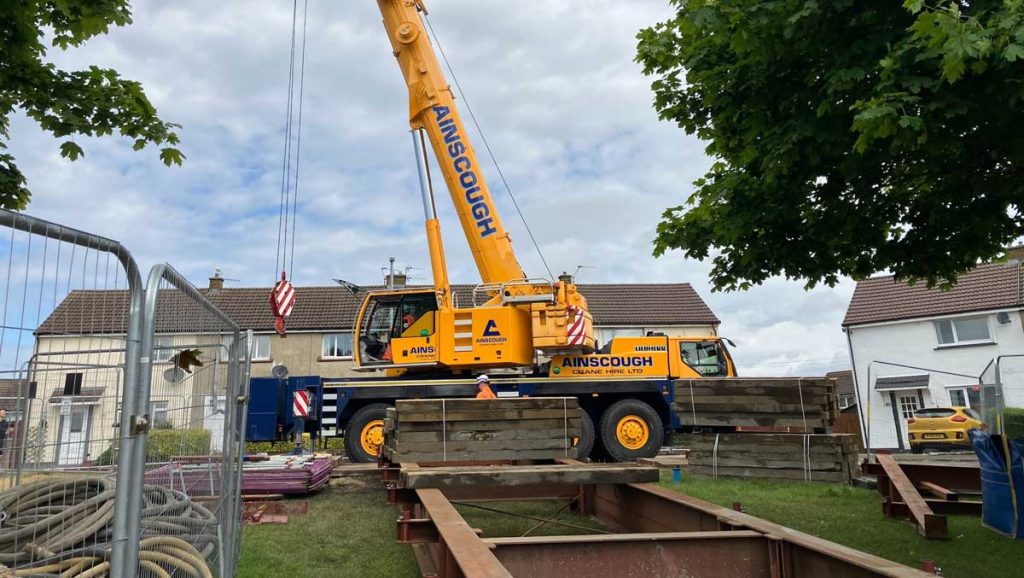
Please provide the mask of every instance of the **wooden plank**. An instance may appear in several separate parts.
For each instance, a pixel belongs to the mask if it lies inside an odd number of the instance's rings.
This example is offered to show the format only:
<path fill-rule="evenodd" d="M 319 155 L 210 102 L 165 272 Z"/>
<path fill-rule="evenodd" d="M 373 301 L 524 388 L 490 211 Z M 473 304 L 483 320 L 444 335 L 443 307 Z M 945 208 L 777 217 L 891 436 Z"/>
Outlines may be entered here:
<path fill-rule="evenodd" d="M 806 473 L 801 469 L 777 469 L 757 468 L 717 467 L 717 477 L 721 478 L 744 479 L 773 479 L 795 481 L 807 481 Z M 822 482 L 848 484 L 850 480 L 849 475 L 844 472 L 820 472 L 812 471 L 810 477 L 812 482 Z M 700 479 L 713 478 L 716 470 L 710 466 L 696 466 L 691 463 L 687 468 L 686 473 Z"/>
<path fill-rule="evenodd" d="M 396 456 L 389 447 L 384 449 L 388 457 L 397 463 L 410 462 L 416 463 L 425 462 L 470 461 L 516 460 L 539 459 L 576 458 L 576 448 L 571 447 L 566 450 L 534 450 L 473 452 L 469 451 L 461 452 L 434 452 Z"/>
<path fill-rule="evenodd" d="M 919 533 L 923 536 L 930 539 L 942 539 L 949 538 L 945 516 L 935 515 L 916 488 L 891 455 L 877 454 L 877 459 L 888 477 L 893 490 L 899 497 L 899 501 L 905 503 L 917 525 Z"/>
<path fill-rule="evenodd" d="M 571 430 L 581 428 L 581 419 L 570 417 L 567 421 L 561 418 L 553 419 L 518 420 L 487 420 L 444 422 L 439 421 L 433 422 L 403 422 L 395 425 L 396 432 L 400 427 L 400 432 L 439 432 L 443 430 L 447 432 L 458 431 L 506 431 L 512 429 L 532 430 L 555 429 L 567 427 Z"/>
<path fill-rule="evenodd" d="M 749 400 L 742 403 L 714 402 L 703 403 L 695 406 L 698 416 L 703 413 L 725 413 L 736 412 L 745 414 L 772 413 L 791 414 L 795 416 L 802 416 L 801 410 L 802 406 L 807 417 L 827 415 L 827 408 L 809 405 L 801 406 L 799 403 L 785 403 L 778 400 Z M 682 413 L 689 411 L 692 415 L 692 404 L 676 404 L 675 410 Z"/>
<path fill-rule="evenodd" d="M 414 442 L 440 442 L 444 439 L 450 442 L 457 441 L 487 441 L 510 440 L 539 440 L 566 437 L 566 431 L 569 437 L 575 437 L 579 432 L 579 427 L 558 428 L 543 429 L 511 429 L 496 431 L 464 430 L 436 431 L 406 431 L 396 432 L 395 437 L 402 444 Z"/>
<path fill-rule="evenodd" d="M 565 407 L 571 409 L 579 407 L 577 398 L 572 397 L 556 398 L 502 398 L 485 400 L 473 399 L 436 399 L 398 400 L 395 405 L 399 414 L 408 411 L 439 411 L 443 409 L 455 411 L 463 410 L 498 409 L 561 409 Z"/>
<path fill-rule="evenodd" d="M 763 426 L 786 427 L 803 427 L 814 428 L 827 427 L 827 423 L 824 417 L 813 418 L 808 415 L 806 420 L 801 416 L 795 416 L 767 414 L 748 415 L 744 416 L 733 414 L 704 414 L 698 413 L 695 421 L 689 412 L 676 412 L 681 424 L 691 426 Z"/>
<path fill-rule="evenodd" d="M 406 488 L 452 488 L 472 486 L 572 485 L 615 484 L 658 482 L 660 472 L 656 467 L 625 464 L 594 465 L 505 466 L 478 468 L 427 468 L 410 471 L 402 470 L 400 474 L 400 486 Z"/>
<path fill-rule="evenodd" d="M 461 441 L 443 442 L 417 442 L 413 443 L 399 442 L 392 446 L 396 454 L 402 455 L 418 453 L 432 453 L 441 452 L 444 447 L 448 453 L 460 451 L 471 452 L 495 451 L 546 450 L 562 449 L 567 446 L 572 447 L 571 439 L 562 438 L 560 439 L 530 440 Z"/>
<path fill-rule="evenodd" d="M 924 490 L 942 500 L 947 501 L 959 501 L 959 496 L 958 492 L 946 488 L 937 484 L 927 481 L 922 481 L 918 483 L 919 488 Z"/>
<path fill-rule="evenodd" d="M 509 420 L 528 421 L 544 419 L 579 418 L 579 408 L 570 408 L 565 410 L 559 409 L 494 409 L 439 411 L 411 411 L 399 410 L 399 427 L 406 423 L 419 422 L 441 422 L 495 420 Z"/>
<path fill-rule="evenodd" d="M 719 455 L 717 462 L 718 466 L 753 468 L 780 469 L 796 469 L 803 470 L 806 463 L 799 459 L 792 459 L 788 460 L 771 458 L 745 458 L 723 457 Z M 844 462 L 836 460 L 829 460 L 825 461 L 812 459 L 810 463 L 810 469 L 816 471 L 843 471 Z M 690 465 L 712 467 L 717 461 L 709 457 L 691 455 L 687 458 Z"/>

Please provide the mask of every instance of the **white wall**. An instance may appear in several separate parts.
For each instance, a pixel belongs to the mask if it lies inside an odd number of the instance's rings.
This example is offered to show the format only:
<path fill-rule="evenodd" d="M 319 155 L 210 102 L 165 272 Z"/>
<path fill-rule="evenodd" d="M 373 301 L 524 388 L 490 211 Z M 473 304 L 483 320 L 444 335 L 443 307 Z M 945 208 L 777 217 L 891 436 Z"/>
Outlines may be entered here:
<path fill-rule="evenodd" d="M 859 400 L 859 409 L 865 434 L 870 430 L 870 444 L 872 448 L 898 448 L 899 440 L 889 393 L 871 390 L 870 386 L 879 376 L 900 376 L 930 374 L 929 389 L 922 392 L 924 407 L 950 405 L 949 389 L 953 387 L 979 384 L 978 376 L 996 356 L 1024 354 L 1024 333 L 1021 314 L 1015 310 L 1008 310 L 1010 322 L 1002 325 L 996 321 L 996 310 L 987 314 L 993 343 L 980 345 L 939 347 L 933 320 L 959 317 L 955 316 L 864 325 L 847 328 Z M 1024 407 L 1024 358 L 1004 360 L 1004 374 L 1020 373 L 1021 387 L 1007 387 L 1007 404 Z M 936 370 L 931 372 L 891 366 L 872 361 L 907 365 Z M 965 377 L 943 374 L 940 370 L 975 377 Z M 904 423 L 901 429 L 906 444 Z M 977 316 L 974 312 L 960 317 Z"/>

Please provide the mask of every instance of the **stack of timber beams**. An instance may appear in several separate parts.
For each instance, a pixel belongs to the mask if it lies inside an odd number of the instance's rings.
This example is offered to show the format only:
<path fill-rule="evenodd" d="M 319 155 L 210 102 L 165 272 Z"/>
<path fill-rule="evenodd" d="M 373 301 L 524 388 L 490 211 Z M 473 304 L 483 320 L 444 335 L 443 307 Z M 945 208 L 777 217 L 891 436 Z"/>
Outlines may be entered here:
<path fill-rule="evenodd" d="M 847 484 L 858 475 L 858 459 L 862 450 L 859 437 L 851 434 L 728 433 L 722 434 L 694 434 L 689 445 L 687 472 L 696 478 L 766 479 L 838 483 Z"/>
<path fill-rule="evenodd" d="M 794 427 L 812 430 L 831 427 L 838 414 L 834 377 L 788 377 L 784 378 L 717 378 L 683 379 L 675 381 L 673 409 L 684 426 L 708 427 Z"/>
<path fill-rule="evenodd" d="M 500 398 L 487 400 L 463 399 L 397 400 L 395 408 L 389 409 L 385 421 L 385 437 L 384 456 L 394 463 L 462 461 L 491 461 L 572 458 L 577 457 L 574 442 L 580 435 L 582 415 L 576 398 Z"/>

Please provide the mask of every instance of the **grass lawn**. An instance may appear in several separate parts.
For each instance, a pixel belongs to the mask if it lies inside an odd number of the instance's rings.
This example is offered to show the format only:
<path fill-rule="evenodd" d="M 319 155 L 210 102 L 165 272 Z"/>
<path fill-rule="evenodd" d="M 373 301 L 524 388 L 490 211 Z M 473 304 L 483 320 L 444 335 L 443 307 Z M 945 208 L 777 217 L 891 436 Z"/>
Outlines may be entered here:
<path fill-rule="evenodd" d="M 384 491 L 378 483 L 354 481 L 345 486 L 332 486 L 309 498 L 309 514 L 291 517 L 286 525 L 247 526 L 243 528 L 241 558 L 237 575 L 242 578 L 305 578 L 309 577 L 416 578 L 420 576 L 410 547 L 395 543 L 397 510 L 386 503 Z"/>
<path fill-rule="evenodd" d="M 734 501 L 740 501 L 749 514 L 916 568 L 926 559 L 935 560 L 945 576 L 955 578 L 996 577 L 1020 577 L 1024 571 L 1024 541 L 1008 539 L 982 526 L 979 516 L 948 516 L 948 524 L 951 540 L 927 540 L 920 536 L 911 522 L 888 518 L 882 514 L 880 496 L 876 491 L 836 485 L 730 480 L 684 480 L 682 484 L 673 484 L 663 475 L 662 485 L 700 499 L 730 507 Z"/>
<path fill-rule="evenodd" d="M 685 480 L 682 485 L 670 483 L 665 475 L 661 485 L 726 507 L 739 500 L 750 514 L 917 568 L 923 559 L 934 559 L 946 577 L 958 578 L 1020 576 L 1024 557 L 1024 541 L 1011 541 L 981 526 L 979 517 L 949 516 L 950 541 L 929 541 L 919 536 L 911 523 L 882 516 L 880 498 L 876 491 L 834 485 L 723 480 Z M 245 578 L 298 578 L 328 576 L 369 578 L 414 577 L 420 576 L 410 548 L 395 543 L 396 509 L 386 503 L 384 493 L 377 483 L 352 480 L 340 486 L 332 486 L 310 498 L 309 514 L 292 517 L 287 525 L 248 526 L 243 529 L 242 552 L 238 576 Z M 588 530 L 548 524 L 535 528 L 535 520 L 487 512 L 465 505 L 456 506 L 472 527 L 482 528 L 484 536 L 556 535 L 588 533 Z M 484 503 L 482 506 L 546 519 L 556 513 L 560 505 L 552 502 Z M 554 519 L 591 529 L 600 528 L 600 524 L 564 511 Z"/>

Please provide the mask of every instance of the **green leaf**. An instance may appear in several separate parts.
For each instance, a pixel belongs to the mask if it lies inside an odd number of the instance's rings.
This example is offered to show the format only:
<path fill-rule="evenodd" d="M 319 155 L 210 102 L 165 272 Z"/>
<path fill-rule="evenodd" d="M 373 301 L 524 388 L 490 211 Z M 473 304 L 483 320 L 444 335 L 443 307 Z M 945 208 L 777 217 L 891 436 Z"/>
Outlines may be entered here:
<path fill-rule="evenodd" d="M 162 148 L 160 154 L 160 158 L 165 165 L 168 166 L 174 165 L 181 166 L 185 158 L 185 156 L 177 149 L 168 147 L 166 148 Z"/>
<path fill-rule="evenodd" d="M 71 141 L 66 141 L 60 145 L 61 157 L 74 161 L 85 154 L 84 153 L 80 146 Z"/>
<path fill-rule="evenodd" d="M 1003 56 L 1008 62 L 1013 62 L 1019 59 L 1024 59 L 1024 45 L 1018 44 L 1009 44 L 1004 51 Z"/>

